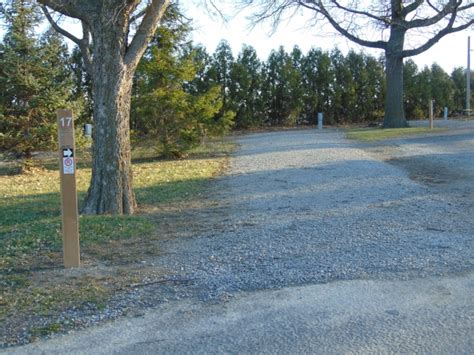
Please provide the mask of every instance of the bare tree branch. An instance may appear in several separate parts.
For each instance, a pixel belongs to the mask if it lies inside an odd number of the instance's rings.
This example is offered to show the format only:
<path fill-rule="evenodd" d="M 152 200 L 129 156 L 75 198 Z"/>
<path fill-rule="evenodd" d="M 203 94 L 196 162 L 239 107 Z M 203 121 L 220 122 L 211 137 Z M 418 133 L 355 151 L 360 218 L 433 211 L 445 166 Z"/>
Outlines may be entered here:
<path fill-rule="evenodd" d="M 69 39 L 77 45 L 78 45 L 81 51 L 86 69 L 89 75 L 92 75 L 92 58 L 89 43 L 90 32 L 84 22 L 82 22 L 83 30 L 83 37 L 84 38 L 80 39 L 73 35 L 69 32 L 60 27 L 56 21 L 55 22 L 45 5 L 40 5 L 40 7 L 51 26 L 59 33 Z"/>
<path fill-rule="evenodd" d="M 435 6 L 435 4 L 434 6 L 430 0 L 427 0 L 427 4 L 428 4 L 430 8 L 437 12 L 441 11 Z"/>
<path fill-rule="evenodd" d="M 269 1 L 264 3 L 261 10 L 252 16 L 252 25 L 247 28 L 253 29 L 259 23 L 263 22 L 267 20 L 271 20 L 272 32 L 273 33 L 275 32 L 282 18 L 282 14 L 290 7 L 295 5 L 291 1 L 281 1 L 278 3 L 275 1 Z M 244 7 L 252 5 L 252 0 L 248 1 L 243 1 L 240 9 L 243 9 Z"/>
<path fill-rule="evenodd" d="M 337 8 L 346 12 L 358 15 L 362 15 L 374 20 L 382 22 L 386 24 L 390 23 L 386 17 L 376 16 L 375 15 L 365 11 L 356 10 L 356 9 L 349 8 L 340 4 L 338 1 L 335 0 L 331 1 L 335 4 L 336 8 Z M 416 1 L 420 1 L 422 0 L 418 0 Z"/>
<path fill-rule="evenodd" d="M 62 28 L 54 20 L 45 5 L 40 5 L 40 7 L 46 18 L 50 24 L 57 32 L 66 37 L 79 46 L 81 41 L 81 40 Z"/>
<path fill-rule="evenodd" d="M 423 2 L 423 0 L 415 0 L 413 3 L 403 8 L 401 14 L 404 19 L 408 14 L 409 14 L 419 8 L 419 7 Z M 428 2 L 429 4 L 429 1 Z"/>
<path fill-rule="evenodd" d="M 444 6 L 442 10 L 438 12 L 435 16 L 428 18 L 412 20 L 408 22 L 404 22 L 404 26 L 409 29 L 422 27 L 426 27 L 431 26 L 437 23 L 446 17 L 447 15 L 455 13 L 462 2 L 462 0 L 457 1 L 455 0 L 450 0 L 449 3 Z"/>
<path fill-rule="evenodd" d="M 146 14 L 147 8 L 146 8 L 142 10 L 135 15 L 131 16 L 129 22 L 130 23 L 132 23 L 144 16 Z"/>
<path fill-rule="evenodd" d="M 85 66 L 86 68 L 86 72 L 90 75 L 92 75 L 92 60 L 93 62 L 92 50 L 90 44 L 90 30 L 87 24 L 83 21 L 82 23 L 83 33 L 83 37 L 79 46 L 80 49 L 83 57 Z"/>
<path fill-rule="evenodd" d="M 467 10 L 471 8 L 474 8 L 474 2 L 473 2 L 469 4 L 466 4 L 468 5 L 458 7 L 458 12 Z"/>
<path fill-rule="evenodd" d="M 342 27 L 330 13 L 322 3 L 322 1 L 317 1 L 317 4 L 311 5 L 304 1 L 297 1 L 301 6 L 314 11 L 321 13 L 332 26 L 341 34 L 350 40 L 360 45 L 372 48 L 386 49 L 387 43 L 384 41 L 369 41 L 358 37 L 350 32 L 346 29 Z"/>
<path fill-rule="evenodd" d="M 227 22 L 227 17 L 224 13 L 215 3 L 215 1 L 211 0 L 205 0 L 204 3 L 205 8 L 211 13 L 215 14 L 213 15 L 217 14 L 219 18 L 220 18 L 225 22 Z"/>
<path fill-rule="evenodd" d="M 135 68 L 144 52 L 147 45 L 153 36 L 167 7 L 169 6 L 170 0 L 153 0 L 146 9 L 146 12 L 142 21 L 132 41 L 129 46 L 125 55 L 125 63 L 131 68 Z"/>
<path fill-rule="evenodd" d="M 414 49 L 409 50 L 405 50 L 401 53 L 403 57 L 408 57 L 417 55 L 429 49 L 435 44 L 443 37 L 448 34 L 458 32 L 470 27 L 470 26 L 474 25 L 474 19 L 462 25 L 457 27 L 451 27 L 454 21 L 450 21 L 447 27 L 438 32 L 435 36 L 430 39 L 424 44 Z"/>
<path fill-rule="evenodd" d="M 55 11 L 61 12 L 63 14 L 67 16 L 79 19 L 83 18 L 85 7 L 86 9 L 91 1 L 71 0 L 36 0 L 41 4 L 47 6 Z"/>

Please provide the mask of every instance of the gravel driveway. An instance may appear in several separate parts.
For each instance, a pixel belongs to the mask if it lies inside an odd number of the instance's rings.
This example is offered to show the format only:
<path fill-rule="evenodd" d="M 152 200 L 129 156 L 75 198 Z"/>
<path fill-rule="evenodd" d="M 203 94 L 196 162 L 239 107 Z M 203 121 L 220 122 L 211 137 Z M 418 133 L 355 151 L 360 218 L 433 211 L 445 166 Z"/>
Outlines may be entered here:
<path fill-rule="evenodd" d="M 304 130 L 249 135 L 237 138 L 240 148 L 233 158 L 229 175 L 217 183 L 215 198 L 219 202 L 215 208 L 205 211 L 198 221 L 205 227 L 197 238 L 191 228 L 188 233 L 190 238 L 169 241 L 167 247 L 170 254 L 159 261 L 162 266 L 172 265 L 192 281 L 203 299 L 224 296 L 228 293 L 352 279 L 404 279 L 455 274 L 474 270 L 474 202 L 473 194 L 474 144 L 472 131 L 449 135 L 398 140 L 380 145 L 366 146 L 356 142 L 345 140 L 342 132 L 319 132 Z M 431 169 L 427 174 L 416 173 L 422 162 Z M 188 219 L 197 217 L 192 212 Z"/>
<path fill-rule="evenodd" d="M 201 351 L 220 350 L 234 353 L 246 348 L 219 348 L 219 337 L 215 337 L 215 348 L 199 347 L 201 334 L 190 340 L 190 348 L 179 348 L 179 340 L 188 330 L 182 322 L 183 314 L 189 314 L 190 324 L 203 314 L 205 309 L 216 306 L 225 316 L 227 307 L 253 301 L 265 304 L 263 294 L 268 296 L 268 308 L 276 312 L 274 299 L 288 298 L 298 303 L 294 314 L 303 314 L 317 295 L 327 295 L 324 302 L 329 302 L 337 294 L 359 294 L 361 299 L 369 300 L 378 298 L 377 287 L 385 287 L 385 300 L 403 288 L 405 296 L 418 297 L 416 285 L 425 283 L 424 294 L 437 289 L 455 296 L 446 305 L 461 299 L 461 305 L 453 306 L 448 324 L 458 324 L 462 331 L 442 334 L 458 344 L 457 352 L 463 352 L 473 344 L 474 301 L 465 292 L 474 292 L 474 178 L 474 130 L 472 125 L 431 136 L 393 140 L 382 143 L 366 144 L 346 140 L 343 133 L 335 130 L 324 131 L 304 130 L 253 134 L 236 137 L 239 148 L 232 159 L 228 175 L 216 181 L 202 208 L 183 210 L 180 217 L 189 222 L 162 243 L 163 255 L 148 264 L 172 274 L 168 283 L 151 284 L 136 290 L 127 301 L 164 307 L 170 329 L 180 323 L 182 328 L 158 343 L 151 341 L 141 347 L 134 347 L 134 336 L 129 337 L 131 342 L 120 346 L 121 351 Z M 443 320 L 431 307 L 434 300 L 428 297 L 425 315 L 409 321 L 411 331 L 432 329 L 428 332 L 434 340 Z M 21 351 L 74 347 L 74 335 L 16 350 Z M 361 343 L 368 338 L 377 322 L 368 323 L 358 314 L 340 329 L 365 328 Z M 131 326 L 157 333 L 152 324 L 138 326 L 139 320 L 130 319 L 107 325 L 112 333 Z M 394 323 L 387 318 L 403 313 L 403 305 L 386 303 L 385 324 L 394 324 L 403 332 L 403 323 Z M 328 306 L 328 317 L 348 307 L 347 312 L 358 312 L 359 303 L 341 302 L 336 312 L 336 305 Z M 261 351 L 305 350 L 304 343 L 295 343 L 295 337 L 290 348 L 265 347 L 263 343 L 253 348 Z M 423 338 L 425 346 L 431 339 L 419 334 L 412 337 L 412 347 L 398 349 L 408 351 L 434 349 L 423 347 L 417 340 Z M 219 311 L 214 309 L 207 318 L 199 318 L 202 324 L 217 322 L 225 329 L 225 320 L 216 321 Z M 449 279 L 466 278 L 456 292 L 449 290 Z M 400 339 L 393 332 L 380 340 L 395 345 Z M 310 328 L 317 333 L 323 332 L 327 316 L 322 321 Z M 274 324 L 268 315 L 255 324 Z M 333 350 L 337 350 L 337 342 L 345 337 L 333 335 Z M 156 320 L 159 315 L 148 310 L 146 316 Z M 88 330 L 86 334 L 100 336 L 99 329 Z M 407 320 L 416 313 L 406 310 Z M 379 349 L 360 346 L 352 349 Z M 285 288 L 283 296 L 274 293 Z M 367 308 L 379 311 L 373 304 Z M 286 326 L 292 328 L 290 317 Z M 305 302 L 298 301 L 298 293 Z M 307 342 L 308 349 L 316 350 Z M 315 308 L 311 312 L 324 312 Z"/>

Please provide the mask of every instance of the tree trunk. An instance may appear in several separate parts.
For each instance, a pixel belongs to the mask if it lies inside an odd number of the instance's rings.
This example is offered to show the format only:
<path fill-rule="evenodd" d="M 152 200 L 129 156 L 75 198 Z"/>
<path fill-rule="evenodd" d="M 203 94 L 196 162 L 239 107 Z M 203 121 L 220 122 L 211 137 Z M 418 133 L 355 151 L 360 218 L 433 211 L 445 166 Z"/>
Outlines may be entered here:
<path fill-rule="evenodd" d="M 139 11 L 141 0 L 84 0 L 80 1 L 62 0 L 37 0 L 42 6 L 44 14 L 54 29 L 78 45 L 81 51 L 87 72 L 91 78 L 93 89 L 93 113 L 95 126 L 94 133 L 92 172 L 91 183 L 81 211 L 86 214 L 132 214 L 136 206 L 135 198 L 132 189 L 132 176 L 129 117 L 130 112 L 132 79 L 137 66 L 157 28 L 171 0 L 150 0 L 142 3 L 147 3 L 146 7 Z M 46 6 L 69 17 L 78 19 L 82 22 L 83 35 L 80 39 L 59 26 L 57 22 L 53 19 Z M 140 18 L 140 23 L 136 25 L 134 35 L 130 36 L 130 25 Z"/>
<path fill-rule="evenodd" d="M 392 22 L 390 29 L 390 36 L 385 49 L 386 63 L 386 89 L 385 114 L 383 128 L 400 128 L 407 127 L 404 108 L 403 97 L 403 92 L 404 88 L 403 81 L 403 54 L 404 42 L 407 29 L 397 23 L 404 20 L 403 8 L 401 0 L 391 0 Z"/>
<path fill-rule="evenodd" d="M 401 128 L 407 126 L 404 110 L 403 95 L 403 58 L 400 56 L 386 53 L 386 81 L 387 89 L 386 93 L 385 112 L 383 127 L 386 128 Z"/>
<path fill-rule="evenodd" d="M 131 154 L 129 121 L 133 72 L 129 70 L 123 60 L 124 46 L 116 39 L 121 37 L 116 33 L 125 30 L 116 23 L 109 28 L 105 26 L 98 26 L 93 29 L 94 43 L 94 56 L 101 60 L 94 60 L 92 65 L 93 77 L 94 117 L 95 127 L 94 131 L 92 173 L 91 183 L 82 208 L 82 214 L 132 214 L 136 207 L 135 199 L 132 188 L 132 177 Z"/>

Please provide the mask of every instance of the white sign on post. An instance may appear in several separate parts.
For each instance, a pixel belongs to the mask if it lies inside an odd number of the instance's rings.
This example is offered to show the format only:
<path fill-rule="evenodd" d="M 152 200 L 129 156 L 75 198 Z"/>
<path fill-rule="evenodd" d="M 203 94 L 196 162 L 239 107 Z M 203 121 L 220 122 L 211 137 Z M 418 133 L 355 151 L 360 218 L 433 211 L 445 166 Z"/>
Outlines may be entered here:
<path fill-rule="evenodd" d="M 75 172 L 74 156 L 74 152 L 73 149 L 69 148 L 65 148 L 64 150 L 63 148 L 63 174 L 68 174 L 66 175 L 74 174 Z"/>

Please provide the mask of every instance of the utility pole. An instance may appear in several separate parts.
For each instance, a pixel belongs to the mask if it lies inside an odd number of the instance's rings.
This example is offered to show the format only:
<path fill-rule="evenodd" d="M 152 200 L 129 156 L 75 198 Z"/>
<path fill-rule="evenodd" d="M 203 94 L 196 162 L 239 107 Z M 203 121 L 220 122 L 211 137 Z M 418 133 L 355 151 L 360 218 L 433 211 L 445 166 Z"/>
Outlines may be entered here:
<path fill-rule="evenodd" d="M 467 60 L 466 81 L 466 113 L 469 117 L 471 113 L 471 79 L 470 58 L 471 49 L 470 42 L 470 36 L 468 36 L 468 43 Z"/>

